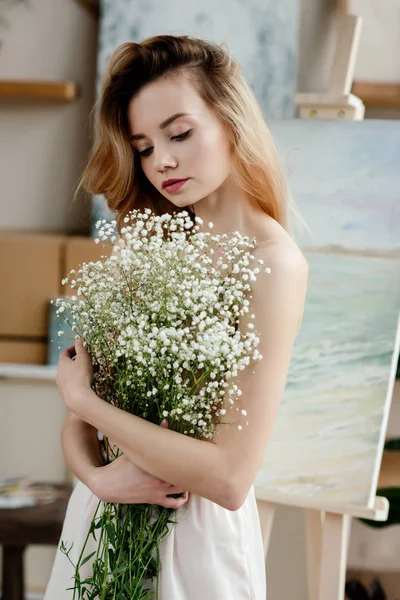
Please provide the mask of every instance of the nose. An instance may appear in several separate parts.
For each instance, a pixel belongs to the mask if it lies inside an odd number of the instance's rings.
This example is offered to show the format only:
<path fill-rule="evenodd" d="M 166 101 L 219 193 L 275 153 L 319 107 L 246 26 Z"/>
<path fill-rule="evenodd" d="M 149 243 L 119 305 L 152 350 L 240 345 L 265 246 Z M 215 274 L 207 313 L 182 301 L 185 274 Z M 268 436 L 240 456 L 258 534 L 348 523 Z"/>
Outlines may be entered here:
<path fill-rule="evenodd" d="M 178 163 L 176 158 L 166 149 L 159 148 L 156 152 L 156 150 L 153 151 L 154 155 L 154 165 L 156 170 L 161 173 L 170 168 L 175 168 Z"/>

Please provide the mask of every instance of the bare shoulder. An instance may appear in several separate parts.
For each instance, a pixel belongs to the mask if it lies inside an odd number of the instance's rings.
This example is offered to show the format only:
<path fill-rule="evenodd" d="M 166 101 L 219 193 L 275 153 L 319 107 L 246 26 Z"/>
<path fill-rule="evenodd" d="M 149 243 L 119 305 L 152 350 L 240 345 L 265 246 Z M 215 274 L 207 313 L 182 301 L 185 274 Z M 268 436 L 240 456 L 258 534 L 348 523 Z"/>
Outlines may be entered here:
<path fill-rule="evenodd" d="M 290 329 L 293 335 L 297 335 L 302 319 L 306 299 L 309 269 L 305 257 L 291 237 L 287 233 L 287 236 L 280 236 L 260 244 L 254 252 L 255 257 L 262 262 L 257 279 L 252 285 L 252 305 L 257 325 L 271 328 L 272 324 L 276 327 Z"/>
<path fill-rule="evenodd" d="M 308 264 L 303 254 L 291 236 L 278 225 L 278 229 L 266 240 L 258 244 L 254 252 L 255 258 L 263 260 L 263 269 L 270 268 L 274 276 L 269 279 L 274 280 L 283 277 L 299 284 L 306 284 L 308 279 Z"/>
<path fill-rule="evenodd" d="M 259 220 L 257 232 L 254 233 L 257 240 L 262 240 L 257 243 L 256 252 L 257 258 L 262 258 L 273 264 L 280 265 L 281 269 L 286 268 L 290 271 L 292 269 L 301 276 L 302 273 L 306 278 L 308 273 L 308 264 L 303 254 L 290 234 L 276 221 L 271 217 L 267 215 L 263 215 Z"/>

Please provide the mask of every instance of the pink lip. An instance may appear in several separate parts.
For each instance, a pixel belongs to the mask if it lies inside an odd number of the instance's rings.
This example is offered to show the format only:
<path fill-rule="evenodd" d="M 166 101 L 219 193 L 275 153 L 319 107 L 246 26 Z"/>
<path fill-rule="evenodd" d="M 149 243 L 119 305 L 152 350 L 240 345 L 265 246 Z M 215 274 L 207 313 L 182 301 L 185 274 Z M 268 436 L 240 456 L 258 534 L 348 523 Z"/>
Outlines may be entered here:
<path fill-rule="evenodd" d="M 164 181 L 162 184 L 163 189 L 164 189 L 169 193 L 174 193 L 181 189 L 183 186 L 188 180 L 189 179 L 171 179 Z"/>

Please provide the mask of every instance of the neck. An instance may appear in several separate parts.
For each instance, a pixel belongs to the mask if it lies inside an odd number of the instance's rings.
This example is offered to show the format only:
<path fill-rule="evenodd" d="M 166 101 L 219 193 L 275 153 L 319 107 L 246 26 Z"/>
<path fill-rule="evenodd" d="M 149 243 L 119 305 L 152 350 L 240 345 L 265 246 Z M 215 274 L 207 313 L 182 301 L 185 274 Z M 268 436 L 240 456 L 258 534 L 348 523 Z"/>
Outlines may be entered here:
<path fill-rule="evenodd" d="M 208 223 L 212 222 L 214 226 L 212 232 L 216 234 L 231 233 L 229 232 L 238 231 L 242 234 L 250 237 L 257 236 L 260 228 L 260 217 L 268 217 L 257 203 L 252 199 L 229 178 L 219 188 L 209 195 L 197 202 L 194 206 L 194 213 L 204 221 L 201 230 L 209 231 Z"/>

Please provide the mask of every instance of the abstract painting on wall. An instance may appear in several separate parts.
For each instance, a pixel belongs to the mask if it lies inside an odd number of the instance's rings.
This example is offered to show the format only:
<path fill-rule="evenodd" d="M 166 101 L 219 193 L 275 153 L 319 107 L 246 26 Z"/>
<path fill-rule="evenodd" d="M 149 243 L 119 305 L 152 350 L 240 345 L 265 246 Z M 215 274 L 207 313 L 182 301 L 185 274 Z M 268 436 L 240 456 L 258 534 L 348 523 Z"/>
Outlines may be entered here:
<path fill-rule="evenodd" d="M 307 499 L 308 506 L 373 506 L 399 351 L 400 263 L 400 122 L 366 120 L 361 122 L 294 120 L 269 122 L 285 164 L 292 193 L 311 231 L 299 234 L 295 237 L 309 264 L 309 284 L 302 327 L 296 341 L 284 396 L 255 486 L 258 497 L 284 502 L 289 499 Z"/>

